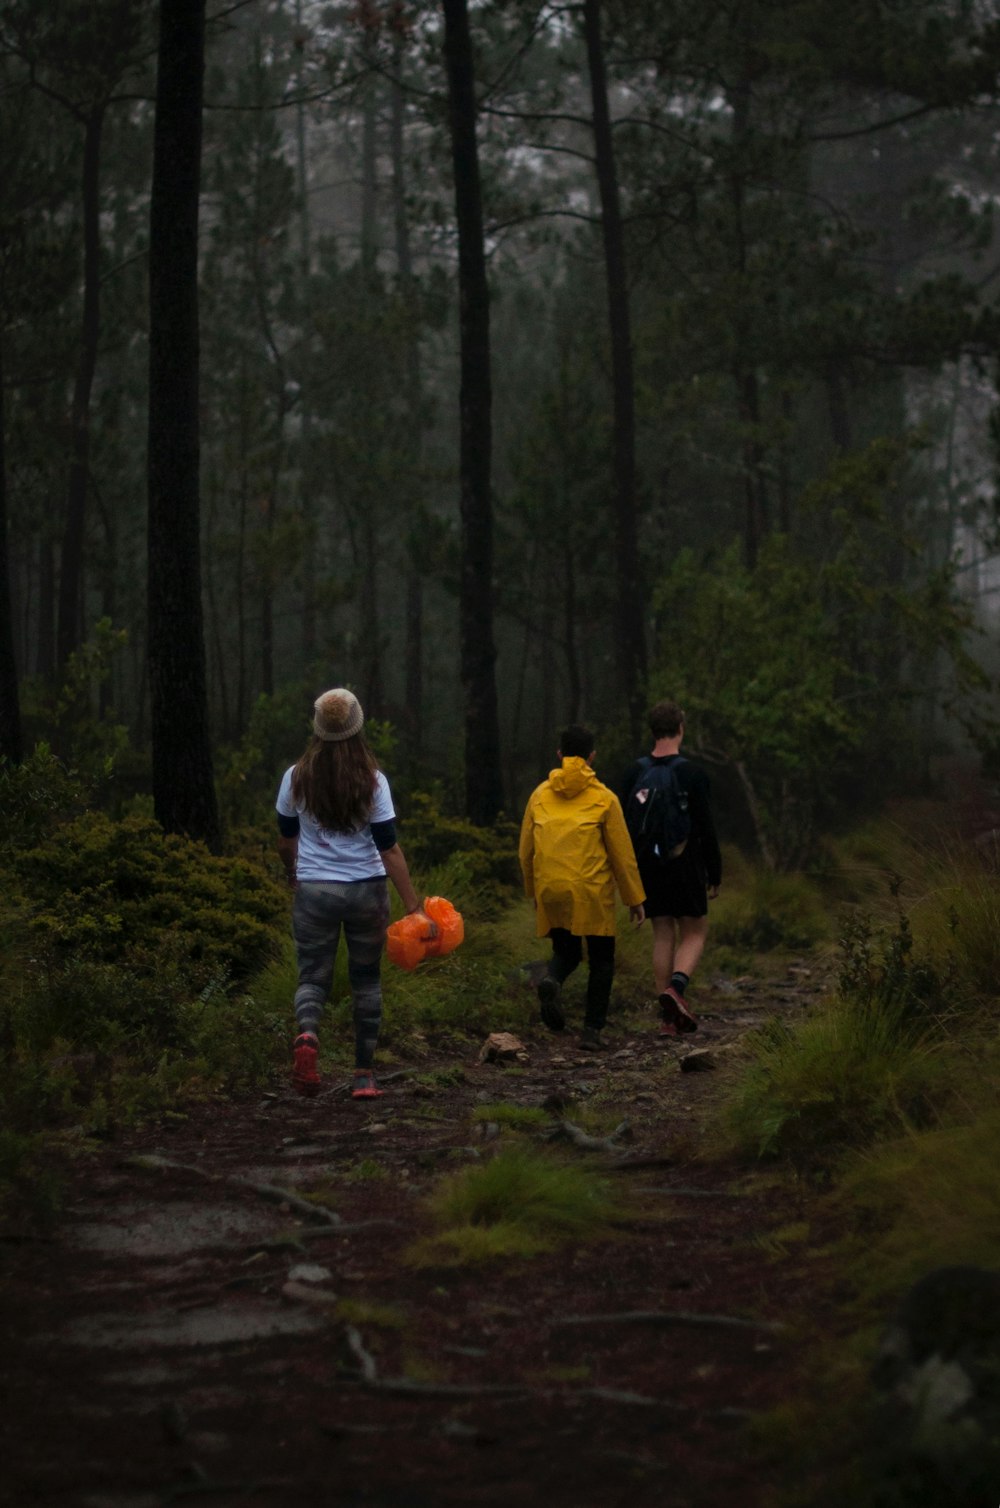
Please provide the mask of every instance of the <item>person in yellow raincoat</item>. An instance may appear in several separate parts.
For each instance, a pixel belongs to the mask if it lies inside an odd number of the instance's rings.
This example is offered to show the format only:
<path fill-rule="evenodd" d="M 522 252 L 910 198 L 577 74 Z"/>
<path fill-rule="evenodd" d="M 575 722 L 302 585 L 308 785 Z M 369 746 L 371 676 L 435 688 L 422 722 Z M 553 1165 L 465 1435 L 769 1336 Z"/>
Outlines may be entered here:
<path fill-rule="evenodd" d="M 535 901 L 538 935 L 551 938 L 553 951 L 547 972 L 537 986 L 542 1021 L 554 1032 L 566 1028 L 560 997 L 562 983 L 581 963 L 583 939 L 587 942 L 588 976 L 584 1026 L 579 1045 L 588 1050 L 600 1049 L 615 971 L 615 884 L 636 925 L 644 921 L 644 896 L 633 848 L 617 795 L 598 780 L 593 769 L 594 740 L 588 729 L 575 725 L 561 733 L 557 754 L 561 762 L 529 797 L 522 824 L 519 853 L 526 894 Z"/>

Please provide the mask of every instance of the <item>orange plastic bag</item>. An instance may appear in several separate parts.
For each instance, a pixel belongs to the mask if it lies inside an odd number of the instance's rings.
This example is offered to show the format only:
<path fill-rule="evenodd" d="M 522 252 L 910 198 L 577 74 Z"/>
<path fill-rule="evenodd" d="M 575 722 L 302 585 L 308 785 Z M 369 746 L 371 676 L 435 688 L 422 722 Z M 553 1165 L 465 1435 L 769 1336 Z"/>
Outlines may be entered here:
<path fill-rule="evenodd" d="M 439 896 L 426 898 L 424 905 L 425 913 L 437 924 L 437 936 L 429 940 L 427 946 L 427 956 L 444 956 L 454 951 L 464 939 L 464 924 L 463 917 L 447 899 Z"/>
<path fill-rule="evenodd" d="M 425 914 L 437 925 L 437 936 L 429 938 L 425 921 L 416 915 L 409 915 L 390 925 L 387 932 L 386 950 L 390 961 L 405 970 L 412 970 L 427 957 L 443 956 L 453 951 L 464 939 L 464 923 L 461 915 L 450 902 L 442 897 L 428 897 L 424 903 Z"/>

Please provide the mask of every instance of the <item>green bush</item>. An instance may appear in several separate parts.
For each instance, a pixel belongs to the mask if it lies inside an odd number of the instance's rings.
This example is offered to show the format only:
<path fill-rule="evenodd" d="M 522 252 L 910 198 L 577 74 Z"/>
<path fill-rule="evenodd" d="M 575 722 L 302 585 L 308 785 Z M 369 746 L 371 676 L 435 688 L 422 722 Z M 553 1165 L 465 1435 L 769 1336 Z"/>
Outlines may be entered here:
<path fill-rule="evenodd" d="M 918 900 L 911 909 L 910 918 L 915 938 L 923 949 L 938 961 L 938 968 L 961 982 L 961 993 L 968 1002 L 994 1003 L 1000 993 L 1000 878 L 982 865 L 964 860 L 951 864 L 938 885 Z"/>
<path fill-rule="evenodd" d="M 878 1136 L 897 1132 L 905 1125 L 928 1125 L 947 1096 L 952 1084 L 948 1063 L 929 1036 L 915 1031 L 903 1010 L 882 1004 L 860 1004 L 840 1000 L 823 1009 L 793 1029 L 776 1019 L 752 1036 L 748 1066 L 722 1108 L 723 1138 L 743 1153 L 758 1157 L 781 1157 L 808 1171 L 827 1170 L 841 1161 L 849 1149 L 870 1145 Z"/>
<path fill-rule="evenodd" d="M 474 909 L 480 917 L 497 913 L 511 896 L 521 890 L 521 877 L 517 854 L 518 834 L 516 825 L 501 819 L 491 828 L 480 828 L 462 818 L 444 814 L 432 795 L 415 792 L 397 826 L 411 871 L 422 878 L 436 876 L 444 894 L 461 908 Z"/>
<path fill-rule="evenodd" d="M 711 910 L 711 933 L 713 944 L 762 952 L 783 948 L 798 951 L 810 948 L 830 937 L 831 927 L 829 912 L 812 883 L 802 875 L 747 868 L 740 877 L 738 889 L 725 884 Z"/>
<path fill-rule="evenodd" d="M 41 743 L 17 766 L 0 756 L 0 859 L 36 845 L 62 820 L 85 809 L 89 795 L 89 787 L 53 755 L 48 745 Z"/>
<path fill-rule="evenodd" d="M 221 973 L 236 982 L 248 978 L 275 952 L 277 928 L 287 925 L 287 893 L 278 880 L 250 860 L 215 857 L 202 845 L 180 836 L 164 834 L 154 819 L 134 815 L 116 823 L 100 812 L 88 812 L 69 821 L 35 847 L 14 856 L 13 875 L 28 903 L 27 924 L 37 946 L 49 951 L 56 960 L 72 958 L 123 964 L 136 975 L 152 979 L 166 967 L 185 977 L 196 990 Z"/>

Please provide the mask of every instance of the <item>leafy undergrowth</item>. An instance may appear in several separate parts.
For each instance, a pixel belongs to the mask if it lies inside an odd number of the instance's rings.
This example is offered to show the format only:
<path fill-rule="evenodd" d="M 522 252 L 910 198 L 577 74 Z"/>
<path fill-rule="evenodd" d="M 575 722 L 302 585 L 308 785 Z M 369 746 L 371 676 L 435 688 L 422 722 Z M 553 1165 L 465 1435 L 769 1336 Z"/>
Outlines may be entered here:
<path fill-rule="evenodd" d="M 798 1235 L 802 1262 L 826 1266 L 840 1312 L 840 1335 L 818 1352 L 815 1373 L 800 1399 L 776 1412 L 761 1433 L 761 1449 L 788 1462 L 788 1481 L 773 1499 L 784 1508 L 820 1508 L 850 1500 L 863 1508 L 986 1508 L 995 1501 L 1000 1467 L 1000 1423 L 994 1377 L 1000 1372 L 1000 1338 L 991 1319 L 996 1298 L 976 1302 L 977 1284 L 992 1290 L 1000 1249 L 998 1046 L 996 1023 L 1000 986 L 1000 877 L 985 864 L 954 852 L 954 840 L 918 843 L 895 832 L 881 867 L 881 892 L 867 892 L 862 906 L 843 909 L 839 987 L 798 1021 L 770 1022 L 746 1040 L 746 1071 L 731 1083 L 721 1108 L 715 1144 L 810 1177 L 817 1189 L 806 1230 Z M 946 1295 L 927 1315 L 952 1314 L 926 1352 L 903 1350 L 906 1363 L 872 1378 L 888 1316 L 928 1283 Z M 939 1373 L 910 1371 L 923 1356 Z"/>

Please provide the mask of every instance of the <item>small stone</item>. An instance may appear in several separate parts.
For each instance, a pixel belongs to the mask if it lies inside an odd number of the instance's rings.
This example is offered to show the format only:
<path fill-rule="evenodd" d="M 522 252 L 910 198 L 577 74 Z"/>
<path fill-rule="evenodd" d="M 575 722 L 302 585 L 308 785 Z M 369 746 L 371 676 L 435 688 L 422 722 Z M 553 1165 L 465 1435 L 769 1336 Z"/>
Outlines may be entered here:
<path fill-rule="evenodd" d="M 527 1056 L 523 1042 L 513 1034 L 508 1032 L 498 1032 L 489 1035 L 480 1050 L 478 1057 L 480 1063 L 517 1060 L 525 1061 Z"/>
<path fill-rule="evenodd" d="M 706 1049 L 694 1049 L 686 1054 L 680 1061 L 680 1071 L 689 1073 L 694 1072 L 710 1071 L 716 1069 L 717 1065 L 714 1054 Z"/>
<path fill-rule="evenodd" d="M 366 1127 L 369 1134 L 374 1135 L 384 1132 L 388 1129 L 388 1125 L 383 1122 L 374 1122 Z"/>
<path fill-rule="evenodd" d="M 292 1282 L 321 1283 L 333 1277 L 331 1271 L 321 1265 L 312 1263 L 298 1263 L 289 1270 L 288 1280 Z"/>

